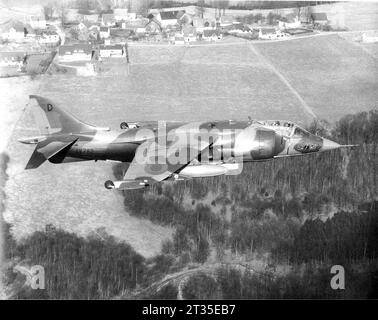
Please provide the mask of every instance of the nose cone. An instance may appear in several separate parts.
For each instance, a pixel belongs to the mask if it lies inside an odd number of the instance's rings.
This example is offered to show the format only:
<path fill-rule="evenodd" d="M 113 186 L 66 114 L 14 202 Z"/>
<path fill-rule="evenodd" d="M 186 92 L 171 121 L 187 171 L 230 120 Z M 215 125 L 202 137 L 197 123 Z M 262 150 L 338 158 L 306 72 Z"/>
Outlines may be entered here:
<path fill-rule="evenodd" d="M 323 143 L 323 144 L 320 151 L 326 151 L 339 148 L 340 146 L 339 144 L 330 140 L 323 138 L 322 137 Z"/>

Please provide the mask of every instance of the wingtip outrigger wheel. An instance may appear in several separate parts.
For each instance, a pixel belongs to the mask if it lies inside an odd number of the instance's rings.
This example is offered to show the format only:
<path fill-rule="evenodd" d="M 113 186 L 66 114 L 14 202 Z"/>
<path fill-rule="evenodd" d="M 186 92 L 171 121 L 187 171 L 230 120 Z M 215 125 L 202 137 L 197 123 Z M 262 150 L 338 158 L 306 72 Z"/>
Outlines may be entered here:
<path fill-rule="evenodd" d="M 120 128 L 123 129 L 128 129 L 129 127 L 127 123 L 126 122 L 122 122 L 120 125 Z"/>
<path fill-rule="evenodd" d="M 114 183 L 112 182 L 114 181 L 108 180 L 104 183 L 105 188 L 108 189 L 114 189 L 115 187 Z"/>

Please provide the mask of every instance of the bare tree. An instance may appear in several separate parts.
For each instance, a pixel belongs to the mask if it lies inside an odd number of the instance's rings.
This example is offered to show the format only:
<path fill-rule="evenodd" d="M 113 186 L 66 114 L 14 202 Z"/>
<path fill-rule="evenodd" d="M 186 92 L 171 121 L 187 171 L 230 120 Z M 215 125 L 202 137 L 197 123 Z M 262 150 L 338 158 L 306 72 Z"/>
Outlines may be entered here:
<path fill-rule="evenodd" d="M 221 10 L 223 11 L 223 15 L 225 15 L 226 9 L 226 7 L 227 9 L 229 5 L 229 1 L 227 0 L 223 0 L 219 1 L 219 8 L 220 12 Z"/>
<path fill-rule="evenodd" d="M 64 2 L 63 0 L 60 4 L 60 10 L 59 8 L 60 12 L 61 22 L 62 27 L 64 27 L 65 22 L 66 18 L 66 7 Z"/>
<path fill-rule="evenodd" d="M 45 20 L 49 20 L 52 16 L 53 12 L 53 8 L 52 3 L 48 2 L 50 3 L 46 3 L 43 7 L 43 9 Z"/>
<path fill-rule="evenodd" d="M 203 0 L 199 0 L 197 3 L 197 7 L 198 5 L 197 10 L 199 15 L 202 19 L 204 17 L 204 13 L 205 9 L 204 7 L 205 1 Z"/>

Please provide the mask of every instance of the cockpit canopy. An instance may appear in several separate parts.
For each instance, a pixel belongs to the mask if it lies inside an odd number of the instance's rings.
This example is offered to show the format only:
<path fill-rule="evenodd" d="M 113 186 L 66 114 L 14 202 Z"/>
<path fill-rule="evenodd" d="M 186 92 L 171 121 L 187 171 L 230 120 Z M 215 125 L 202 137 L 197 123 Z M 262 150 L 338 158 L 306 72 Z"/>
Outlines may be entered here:
<path fill-rule="evenodd" d="M 303 135 L 309 134 L 308 132 L 294 123 L 290 121 L 284 120 L 266 120 L 262 121 L 257 122 L 276 131 L 288 137 L 290 137 L 294 135 L 295 134 L 305 136 Z"/>
<path fill-rule="evenodd" d="M 293 131 L 292 136 L 294 138 L 299 138 L 308 137 L 312 134 L 310 133 L 304 129 L 296 125 Z"/>
<path fill-rule="evenodd" d="M 260 121 L 261 124 L 274 130 L 278 133 L 287 137 L 293 140 L 294 144 L 294 149 L 296 152 L 305 153 L 315 152 L 320 150 L 323 143 L 321 138 L 317 136 L 312 134 L 301 127 L 292 122 L 283 120 L 269 120 L 265 121 Z"/>

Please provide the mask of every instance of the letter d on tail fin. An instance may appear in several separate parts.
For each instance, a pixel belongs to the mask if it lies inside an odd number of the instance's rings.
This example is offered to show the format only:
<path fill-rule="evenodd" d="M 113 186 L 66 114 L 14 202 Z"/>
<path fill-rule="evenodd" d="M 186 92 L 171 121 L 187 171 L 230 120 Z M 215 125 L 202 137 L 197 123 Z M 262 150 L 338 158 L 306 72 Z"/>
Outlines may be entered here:
<path fill-rule="evenodd" d="M 59 132 L 62 133 L 70 133 L 91 132 L 96 131 L 96 127 L 87 124 L 77 119 L 69 113 L 61 109 L 48 99 L 35 95 L 30 95 L 29 98 L 37 101 L 39 106 L 43 112 L 41 113 L 35 113 L 36 119 L 40 128 L 41 134 L 50 134 Z"/>

